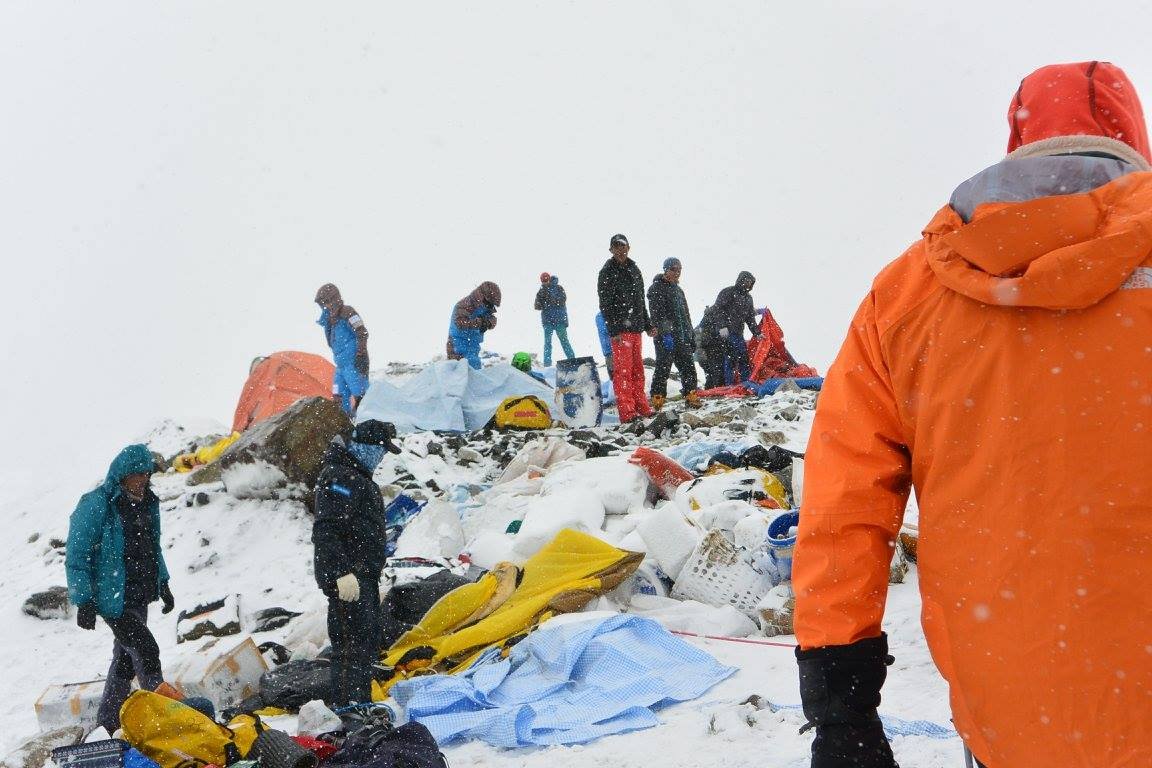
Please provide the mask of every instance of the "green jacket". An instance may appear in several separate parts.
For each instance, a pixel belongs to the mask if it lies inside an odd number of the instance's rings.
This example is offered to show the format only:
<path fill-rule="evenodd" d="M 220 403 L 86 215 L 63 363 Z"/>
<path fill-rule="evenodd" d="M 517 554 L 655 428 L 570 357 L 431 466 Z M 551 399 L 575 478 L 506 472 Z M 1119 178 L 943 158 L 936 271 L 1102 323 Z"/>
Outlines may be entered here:
<path fill-rule="evenodd" d="M 70 520 L 65 562 L 70 601 L 77 606 L 95 601 L 98 614 L 106 618 L 117 618 L 123 614 L 126 575 L 123 528 L 116 503 L 122 492 L 120 482 L 127 475 L 154 471 L 154 459 L 145 445 L 137 444 L 124 448 L 112 462 L 104 482 L 94 490 L 82 496 Z M 159 584 L 165 584 L 169 578 L 160 544 L 160 521 L 158 501 L 152 496 L 151 510 L 157 562 Z"/>

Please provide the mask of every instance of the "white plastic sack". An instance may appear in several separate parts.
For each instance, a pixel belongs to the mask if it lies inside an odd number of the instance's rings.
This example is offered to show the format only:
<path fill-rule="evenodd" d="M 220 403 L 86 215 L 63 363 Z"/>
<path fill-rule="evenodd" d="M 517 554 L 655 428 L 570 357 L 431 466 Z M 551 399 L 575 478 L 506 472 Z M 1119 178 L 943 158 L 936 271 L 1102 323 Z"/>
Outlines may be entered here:
<path fill-rule="evenodd" d="M 558 437 L 546 437 L 532 440 L 526 443 L 508 465 L 496 484 L 502 484 L 526 474 L 531 467 L 546 470 L 566 460 L 581 460 L 585 458 L 585 452 Z"/>
<path fill-rule="evenodd" d="M 645 550 L 651 558 L 655 559 L 661 570 L 674 580 L 678 575 L 703 536 L 703 532 L 686 519 L 674 505 L 664 504 L 655 510 L 637 526 L 636 532 L 644 540 Z"/>
<path fill-rule="evenodd" d="M 439 500 L 432 500 L 408 522 L 398 540 L 395 557 L 454 558 L 465 548 L 465 540 L 458 513 L 452 504 Z"/>
<path fill-rule="evenodd" d="M 343 722 L 332 710 L 328 708 L 322 700 L 312 700 L 303 705 L 299 710 L 297 730 L 298 735 L 314 738 L 322 734 L 346 729 Z"/>

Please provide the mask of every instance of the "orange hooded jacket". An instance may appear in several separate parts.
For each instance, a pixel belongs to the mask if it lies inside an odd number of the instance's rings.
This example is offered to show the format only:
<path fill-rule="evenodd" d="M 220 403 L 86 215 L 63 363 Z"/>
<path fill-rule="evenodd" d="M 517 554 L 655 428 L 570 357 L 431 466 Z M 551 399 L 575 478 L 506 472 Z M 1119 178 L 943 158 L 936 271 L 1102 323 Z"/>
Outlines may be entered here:
<path fill-rule="evenodd" d="M 988 766 L 1152 766 L 1152 183 L 1152 172 L 1132 172 L 1085 193 L 978 205 L 969 224 L 949 205 L 938 212 L 915 245 L 878 275 L 825 382 L 807 452 L 804 503 L 793 567 L 796 636 L 803 648 L 846 644 L 881 633 L 889 564 L 910 487 L 915 489 L 920 509 L 918 557 L 923 627 L 932 655 L 948 685 L 955 726 L 973 753 Z"/>

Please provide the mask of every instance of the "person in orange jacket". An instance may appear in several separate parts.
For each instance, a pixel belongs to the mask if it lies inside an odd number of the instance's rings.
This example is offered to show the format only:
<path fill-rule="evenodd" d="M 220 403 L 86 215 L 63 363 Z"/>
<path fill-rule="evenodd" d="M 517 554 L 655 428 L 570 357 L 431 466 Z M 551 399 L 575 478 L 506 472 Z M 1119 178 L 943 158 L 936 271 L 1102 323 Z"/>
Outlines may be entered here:
<path fill-rule="evenodd" d="M 911 487 L 920 509 L 917 556 L 924 631 L 931 653 L 949 688 L 954 723 L 967 748 L 988 768 L 1152 765 L 1152 589 L 1152 449 L 1152 157 L 1139 98 L 1122 70 L 1106 62 L 1044 66 L 1023 80 L 1010 105 L 1008 157 L 964 182 L 924 229 L 923 238 L 877 276 L 824 383 L 807 452 L 803 505 L 792 570 L 803 711 L 816 729 L 811 766 L 891 767 L 896 764 L 876 713 L 891 658 L 882 625 L 890 561 Z"/>

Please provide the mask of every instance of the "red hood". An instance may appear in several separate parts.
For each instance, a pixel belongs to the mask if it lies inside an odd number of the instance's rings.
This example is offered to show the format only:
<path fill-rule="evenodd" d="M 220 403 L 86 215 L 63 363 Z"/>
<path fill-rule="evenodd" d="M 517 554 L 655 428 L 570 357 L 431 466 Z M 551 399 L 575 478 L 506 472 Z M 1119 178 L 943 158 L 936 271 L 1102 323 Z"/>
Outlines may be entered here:
<path fill-rule="evenodd" d="M 1044 66 L 1024 78 L 1009 108 L 1008 117 L 1010 126 L 1009 153 L 1025 145 L 1058 137 L 1077 136 L 1095 136 L 1118 140 L 1130 146 L 1147 160 L 1152 160 L 1142 108 L 1135 88 L 1121 69 L 1111 63 L 1095 61 Z"/>

